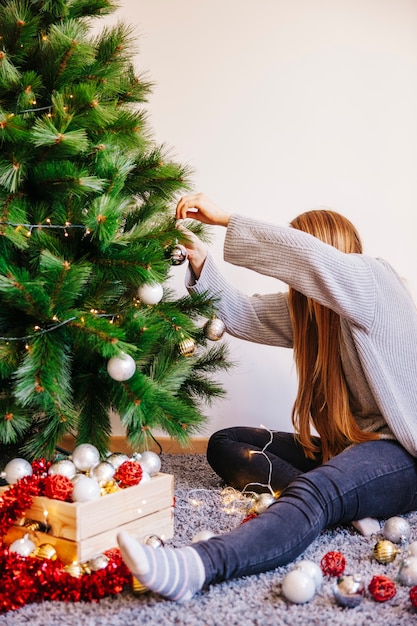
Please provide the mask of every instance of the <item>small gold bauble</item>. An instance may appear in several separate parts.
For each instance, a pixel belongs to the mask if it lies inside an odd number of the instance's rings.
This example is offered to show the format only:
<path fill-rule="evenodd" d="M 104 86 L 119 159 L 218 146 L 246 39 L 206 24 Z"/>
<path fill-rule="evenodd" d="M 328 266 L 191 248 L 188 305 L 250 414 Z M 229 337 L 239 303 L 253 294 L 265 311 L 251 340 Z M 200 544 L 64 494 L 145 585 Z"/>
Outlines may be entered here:
<path fill-rule="evenodd" d="M 195 340 L 190 337 L 182 340 L 178 345 L 178 349 L 180 354 L 185 357 L 188 357 L 193 355 L 196 347 L 196 343 Z"/>
<path fill-rule="evenodd" d="M 84 569 L 82 565 L 75 561 L 63 567 L 64 571 L 72 576 L 76 578 L 80 578 L 84 573 Z"/>
<path fill-rule="evenodd" d="M 373 555 L 376 560 L 380 563 L 386 564 L 394 561 L 397 555 L 400 551 L 391 541 L 387 540 L 379 540 L 374 546 L 373 551 Z"/>
<path fill-rule="evenodd" d="M 148 591 L 147 587 L 142 584 L 137 578 L 133 577 L 132 578 L 132 590 L 135 595 L 137 595 L 145 593 Z"/>
<path fill-rule="evenodd" d="M 55 560 L 57 559 L 57 554 L 55 548 L 50 544 L 45 543 L 40 545 L 36 548 L 36 549 L 33 554 L 36 558 L 42 559 Z"/>

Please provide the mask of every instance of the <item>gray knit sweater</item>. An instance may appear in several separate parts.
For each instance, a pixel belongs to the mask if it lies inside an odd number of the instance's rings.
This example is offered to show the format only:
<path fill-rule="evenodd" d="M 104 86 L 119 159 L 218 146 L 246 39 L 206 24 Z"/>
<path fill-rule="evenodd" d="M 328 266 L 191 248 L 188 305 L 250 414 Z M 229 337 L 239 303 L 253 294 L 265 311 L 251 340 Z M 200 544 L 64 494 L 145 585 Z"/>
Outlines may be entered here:
<path fill-rule="evenodd" d="M 352 410 L 361 428 L 367 431 L 378 432 L 385 438 L 396 438 L 413 456 L 417 456 L 417 309 L 402 280 L 387 262 L 360 254 L 346 254 L 310 235 L 292 228 L 277 226 L 233 214 L 227 229 L 223 255 L 226 261 L 278 279 L 336 312 L 341 319 L 343 345 L 341 355 L 343 367 L 349 390 Z M 218 298 L 218 314 L 225 324 L 228 334 L 253 342 L 290 348 L 293 344 L 287 292 L 249 296 L 236 289 L 224 279 L 209 254 L 197 282 L 189 268 L 186 279 L 186 285 L 190 292 L 209 292 Z"/>

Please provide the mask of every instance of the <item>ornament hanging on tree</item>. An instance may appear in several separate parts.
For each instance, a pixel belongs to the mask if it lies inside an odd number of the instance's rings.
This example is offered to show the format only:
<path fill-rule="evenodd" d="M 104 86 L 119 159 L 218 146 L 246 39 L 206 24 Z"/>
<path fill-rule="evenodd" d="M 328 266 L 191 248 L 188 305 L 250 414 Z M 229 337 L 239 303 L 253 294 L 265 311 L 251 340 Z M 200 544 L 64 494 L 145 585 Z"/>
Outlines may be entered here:
<path fill-rule="evenodd" d="M 163 288 L 161 284 L 157 283 L 151 284 L 145 284 L 140 287 L 139 288 L 137 293 L 140 300 L 143 304 L 150 305 L 154 305 L 160 302 L 163 296 Z"/>
<path fill-rule="evenodd" d="M 217 341 L 221 339 L 225 331 L 225 325 L 223 321 L 216 317 L 213 317 L 205 323 L 203 328 L 205 337 L 213 341 Z"/>
<path fill-rule="evenodd" d="M 110 358 L 107 364 L 107 370 L 110 377 L 119 382 L 122 382 L 128 380 L 133 376 L 136 371 L 136 364 L 133 358 L 129 355 L 125 353 L 121 353 L 119 356 L 115 356 Z"/>
<path fill-rule="evenodd" d="M 170 250 L 170 261 L 171 265 L 176 266 L 182 265 L 188 258 L 188 254 L 186 249 L 182 244 L 176 243 Z"/>
<path fill-rule="evenodd" d="M 196 342 L 193 338 L 189 337 L 188 338 L 184 338 L 178 345 L 178 350 L 182 357 L 189 357 L 194 355 L 195 350 L 196 346 Z"/>

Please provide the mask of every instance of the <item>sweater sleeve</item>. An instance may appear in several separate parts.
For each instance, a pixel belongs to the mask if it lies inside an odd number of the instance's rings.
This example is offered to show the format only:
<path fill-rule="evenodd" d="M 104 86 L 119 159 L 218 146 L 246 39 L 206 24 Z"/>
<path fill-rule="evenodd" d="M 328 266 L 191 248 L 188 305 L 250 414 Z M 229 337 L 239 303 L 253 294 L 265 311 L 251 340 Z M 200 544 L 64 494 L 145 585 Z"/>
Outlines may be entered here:
<path fill-rule="evenodd" d="M 252 296 L 248 296 L 235 288 L 224 278 L 209 254 L 205 262 L 199 280 L 196 279 L 190 268 L 188 268 L 186 278 L 186 286 L 189 292 L 208 293 L 215 301 L 218 315 L 224 323 L 228 333 L 233 336 L 256 343 L 292 348 L 293 344 L 292 326 L 288 306 L 288 297 L 286 293 L 278 293 L 263 295 L 256 294 Z"/>
<path fill-rule="evenodd" d="M 373 272 L 370 264 L 373 260 L 362 254 L 346 254 L 308 234 L 293 228 L 276 226 L 246 217 L 232 215 L 227 229 L 224 250 L 224 257 L 226 261 L 281 280 L 296 290 L 324 305 L 363 329 L 369 329 L 374 319 L 375 299 L 375 288 Z"/>

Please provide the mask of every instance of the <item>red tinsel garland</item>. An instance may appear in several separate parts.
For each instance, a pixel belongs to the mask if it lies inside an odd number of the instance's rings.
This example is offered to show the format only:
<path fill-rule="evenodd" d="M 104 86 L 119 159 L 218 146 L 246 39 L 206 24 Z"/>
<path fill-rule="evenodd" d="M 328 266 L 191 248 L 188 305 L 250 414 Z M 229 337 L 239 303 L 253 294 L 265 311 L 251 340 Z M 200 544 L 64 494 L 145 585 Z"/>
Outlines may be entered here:
<path fill-rule="evenodd" d="M 10 551 L 1 543 L 1 539 L 18 519 L 24 516 L 25 512 L 31 505 L 35 496 L 44 495 L 64 500 L 68 496 L 71 480 L 59 475 L 48 476 L 47 471 L 50 464 L 42 458 L 32 463 L 33 475 L 26 476 L 7 488 L 0 497 L 0 570 L 2 577 L 0 600 L 0 613 L 18 609 L 26 604 L 48 600 L 54 600 L 70 602 L 79 601 L 97 601 L 105 596 L 117 594 L 132 582 L 132 576 L 122 559 L 119 550 L 113 549 L 104 553 L 110 560 L 105 568 L 76 578 L 65 571 L 63 563 L 59 560 L 40 559 L 33 557 L 25 557 Z"/>

